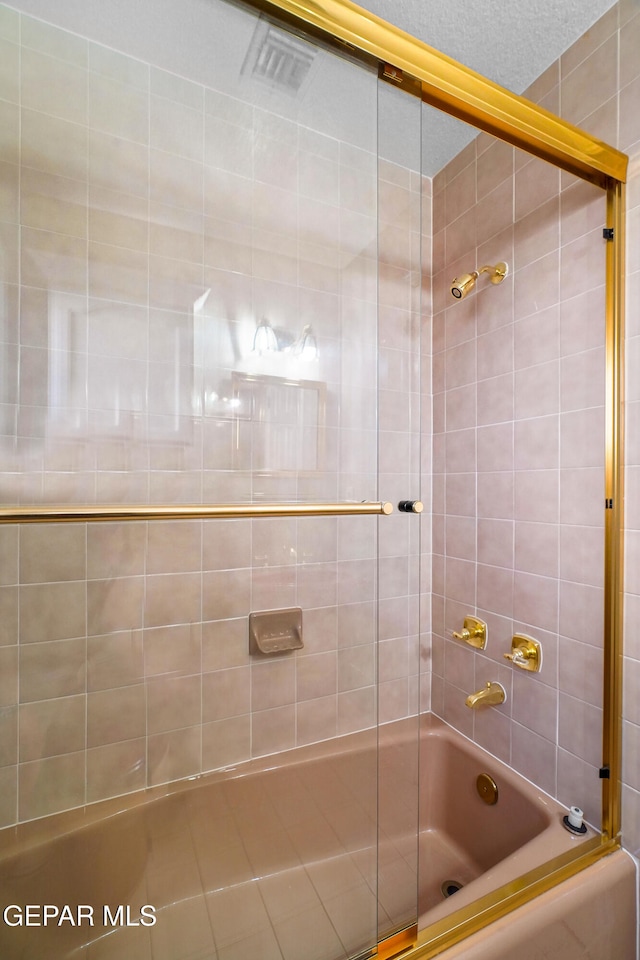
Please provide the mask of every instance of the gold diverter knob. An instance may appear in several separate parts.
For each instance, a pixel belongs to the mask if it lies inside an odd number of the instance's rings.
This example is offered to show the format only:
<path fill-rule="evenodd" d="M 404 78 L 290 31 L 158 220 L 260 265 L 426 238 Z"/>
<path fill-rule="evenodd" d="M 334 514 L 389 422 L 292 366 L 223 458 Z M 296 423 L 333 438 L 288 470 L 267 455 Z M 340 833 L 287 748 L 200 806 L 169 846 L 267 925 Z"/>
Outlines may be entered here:
<path fill-rule="evenodd" d="M 542 664 L 542 651 L 540 643 L 534 639 L 525 635 L 514 635 L 512 639 L 511 653 L 504 653 L 504 658 L 509 660 L 515 665 L 525 670 L 532 672 L 539 672 Z"/>
<path fill-rule="evenodd" d="M 487 641 L 487 624 L 471 615 L 464 618 L 463 630 L 459 631 L 452 631 L 452 635 L 455 639 L 460 640 L 477 649 L 485 649 Z"/>

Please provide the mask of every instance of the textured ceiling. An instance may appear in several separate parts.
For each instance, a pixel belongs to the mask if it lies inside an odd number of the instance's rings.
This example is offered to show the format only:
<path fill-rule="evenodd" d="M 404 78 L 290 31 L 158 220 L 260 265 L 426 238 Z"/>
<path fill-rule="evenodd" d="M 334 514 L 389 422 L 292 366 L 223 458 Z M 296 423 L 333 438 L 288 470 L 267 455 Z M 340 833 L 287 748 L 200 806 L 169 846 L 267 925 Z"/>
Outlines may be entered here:
<path fill-rule="evenodd" d="M 446 4 L 438 0 L 357 0 L 362 7 L 392 23 L 426 43 L 519 95 L 614 4 L 617 0 L 510 0 L 447 0 Z M 428 118 L 423 121 L 423 172 L 433 175 L 476 134 L 463 124 L 429 110 Z M 391 131 L 385 153 L 393 152 L 392 141 L 399 142 Z M 411 160 L 398 156 L 398 162 Z"/>
<path fill-rule="evenodd" d="M 520 93 L 614 4 L 616 0 L 513 0 L 510 4 L 500 0 L 447 0 L 446 5 L 436 0 L 358 0 L 359 5 L 516 93 Z"/>

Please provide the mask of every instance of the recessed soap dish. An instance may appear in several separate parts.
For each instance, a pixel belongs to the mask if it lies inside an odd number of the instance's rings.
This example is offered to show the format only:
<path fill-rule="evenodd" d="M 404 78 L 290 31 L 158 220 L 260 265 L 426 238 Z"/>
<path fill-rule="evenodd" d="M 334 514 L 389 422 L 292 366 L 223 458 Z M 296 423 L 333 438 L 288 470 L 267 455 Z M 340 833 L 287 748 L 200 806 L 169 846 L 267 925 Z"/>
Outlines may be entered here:
<path fill-rule="evenodd" d="M 303 648 L 302 631 L 302 608 L 289 608 L 266 611 L 256 612 L 249 614 L 249 654 L 254 655 L 273 655 Z"/>

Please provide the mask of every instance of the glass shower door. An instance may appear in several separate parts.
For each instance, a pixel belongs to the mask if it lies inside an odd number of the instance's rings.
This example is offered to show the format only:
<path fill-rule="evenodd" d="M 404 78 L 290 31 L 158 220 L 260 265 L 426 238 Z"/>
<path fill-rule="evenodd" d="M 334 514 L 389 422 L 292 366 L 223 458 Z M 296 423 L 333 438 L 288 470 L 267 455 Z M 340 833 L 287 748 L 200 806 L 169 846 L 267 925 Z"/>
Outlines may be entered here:
<path fill-rule="evenodd" d="M 379 842 L 378 890 L 380 939 L 399 935 L 398 950 L 403 944 L 402 937 L 417 923 L 418 867 L 418 805 L 420 712 L 429 709 L 428 687 L 421 676 L 421 641 L 428 641 L 429 619 L 428 584 L 421 579 L 430 566 L 421 562 L 422 552 L 428 552 L 429 512 L 420 513 L 424 498 L 428 502 L 428 481 L 422 474 L 422 388 L 429 396 L 429 382 L 421 382 L 429 367 L 421 362 L 430 341 L 422 276 L 422 257 L 430 251 L 430 182 L 421 177 L 421 102 L 380 78 L 378 92 L 378 154 L 379 468 L 380 490 L 397 505 L 404 501 L 410 512 L 398 509 L 379 530 L 379 603 L 378 676 L 379 719 L 378 816 Z"/>
<path fill-rule="evenodd" d="M 377 75 L 242 7 L 222 1 L 175 3 L 152 15 L 136 4 L 123 24 L 115 0 L 72 5 L 21 0 L 1 10 L 0 29 L 8 52 L 1 90 L 8 203 L 2 203 L 4 307 L 3 478 L 6 502 L 76 504 L 364 501 L 378 499 L 378 246 Z M 48 616 L 21 618 L 22 679 L 20 708 L 26 719 L 52 718 L 41 741 L 22 742 L 15 766 L 14 807 L 25 821 L 206 773 L 225 771 L 214 804 L 191 803 L 190 818 L 150 826 L 143 888 L 156 907 L 157 924 L 134 935 L 142 956 L 323 960 L 369 955 L 377 944 L 378 521 L 371 516 L 91 524 L 19 531 L 23 597 Z M 291 608 L 302 610 L 302 648 L 272 656 L 249 651 L 249 614 Z M 133 933 L 110 932 L 108 946 L 130 956 Z M 405 717 L 416 686 L 403 666 L 404 703 L 393 708 Z M 56 720 L 74 708 L 73 741 L 60 736 Z M 36 674 L 37 664 L 57 664 L 54 679 Z"/>

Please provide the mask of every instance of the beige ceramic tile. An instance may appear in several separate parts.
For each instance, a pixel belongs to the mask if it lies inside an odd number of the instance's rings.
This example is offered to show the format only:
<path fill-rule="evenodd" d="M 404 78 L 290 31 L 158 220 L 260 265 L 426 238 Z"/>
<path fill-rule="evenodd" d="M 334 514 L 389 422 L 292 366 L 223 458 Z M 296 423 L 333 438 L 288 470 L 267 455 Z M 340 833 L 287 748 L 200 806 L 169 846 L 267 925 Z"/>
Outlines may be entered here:
<path fill-rule="evenodd" d="M 61 118 L 55 118 L 43 113 L 25 109 L 21 116 L 21 133 L 22 163 L 27 166 L 55 176 L 67 177 L 77 181 L 87 180 L 88 143 L 86 127 Z"/>
<path fill-rule="evenodd" d="M 17 105 L 6 102 L 0 103 L 0 119 L 2 122 L 0 138 L 0 159 L 6 162 L 14 164 L 18 162 L 20 143 L 19 112 Z"/>
<path fill-rule="evenodd" d="M 45 583 L 49 581 L 80 580 L 86 577 L 85 545 L 86 533 L 83 525 L 46 525 L 36 524 L 22 527 L 20 534 L 20 582 L 24 584 L 29 583 Z"/>
<path fill-rule="evenodd" d="M 175 730 L 148 736 L 148 780 L 151 785 L 167 782 L 194 775 L 200 772 L 201 759 L 201 726 L 193 726 L 182 729 Z"/>
<path fill-rule="evenodd" d="M 604 569 L 604 546 L 601 526 L 589 527 L 574 525 L 561 527 L 560 546 L 560 575 L 562 579 L 599 587 L 603 585 Z"/>
<path fill-rule="evenodd" d="M 46 757 L 76 752 L 85 749 L 85 728 L 86 704 L 84 694 L 52 700 L 23 704 L 20 708 L 19 752 L 21 762 L 41 759 Z"/>
<path fill-rule="evenodd" d="M 14 584 L 18 582 L 18 551 L 19 527 L 5 526 L 0 532 L 0 584 L 5 585 Z"/>
<path fill-rule="evenodd" d="M 149 735 L 185 728 L 193 727 L 201 721 L 201 680 L 199 676 L 174 678 L 154 678 L 147 683 L 147 728 Z"/>
<path fill-rule="evenodd" d="M 253 173 L 254 143 L 254 137 L 251 128 L 235 122 L 227 122 L 223 119 L 209 115 L 205 119 L 204 158 L 206 165 L 216 171 L 225 171 L 246 177 L 251 177 Z"/>
<path fill-rule="evenodd" d="M 168 309 L 182 312 L 192 310 L 194 302 L 201 297 L 205 289 L 202 262 L 202 256 L 198 255 L 198 262 L 192 263 L 186 261 L 151 255 L 149 259 L 149 305 L 161 309 Z M 170 241 L 175 244 L 176 239 L 175 234 Z"/>
<path fill-rule="evenodd" d="M 84 294 L 87 288 L 86 266 L 87 258 L 87 250 L 86 243 L 83 239 L 65 236 L 24 227 L 22 231 L 21 242 L 21 264 L 23 281 L 28 285 L 43 287 L 64 292 Z"/>
<path fill-rule="evenodd" d="M 102 131 L 90 130 L 88 134 L 89 181 L 91 186 L 123 194 L 130 194 L 146 200 L 149 194 L 150 156 L 148 147 Z M 151 177 L 155 168 L 151 165 Z"/>
<path fill-rule="evenodd" d="M 85 636 L 85 590 L 80 581 L 71 581 L 67 583 L 45 583 L 20 587 L 20 643 L 31 643 Z"/>
<path fill-rule="evenodd" d="M 253 756 L 260 756 L 275 753 L 292 748 L 295 744 L 295 707 L 292 703 L 287 705 L 261 711 L 254 711 L 251 716 L 251 739 Z"/>
<path fill-rule="evenodd" d="M 140 739 L 107 744 L 87 750 L 87 802 L 93 802 L 142 789 L 146 782 L 146 739 Z"/>
<path fill-rule="evenodd" d="M 546 630 L 553 631 L 557 625 L 558 593 L 558 581 L 546 576 L 540 576 L 527 573 L 515 572 L 514 577 L 514 608 L 517 612 L 519 619 Z"/>
<path fill-rule="evenodd" d="M 21 21 L 21 39 L 24 46 L 80 67 L 87 67 L 87 43 L 84 38 L 40 20 L 23 15 Z"/>
<path fill-rule="evenodd" d="M 99 524 L 90 524 L 87 528 L 88 579 L 100 579 L 112 576 L 129 576 L 142 573 L 144 569 L 144 555 L 146 532 L 143 525 L 135 524 L 103 523 Z"/>
<path fill-rule="evenodd" d="M 89 296 L 105 299 L 116 299 L 128 302 L 144 304 L 148 301 L 149 259 L 145 253 L 100 243 L 90 242 L 89 247 Z"/>
<path fill-rule="evenodd" d="M 477 583 L 477 606 L 484 610 L 499 610 L 501 614 L 507 617 L 512 616 L 514 607 L 514 573 L 509 569 L 482 564 L 478 566 Z"/>
<path fill-rule="evenodd" d="M 248 571 L 242 569 L 237 571 L 210 573 L 203 574 L 203 620 L 216 620 L 233 618 L 239 616 L 245 616 L 249 611 L 250 580 Z"/>
<path fill-rule="evenodd" d="M 19 169 L 17 165 L 4 162 L 0 162 L 0 220 L 7 222 L 18 223 L 19 191 Z"/>
<path fill-rule="evenodd" d="M 152 147 L 197 161 L 203 160 L 203 124 L 204 118 L 202 110 L 159 96 L 152 95 L 150 106 L 150 143 Z"/>
<path fill-rule="evenodd" d="M 19 724 L 18 709 L 17 705 L 0 708 L 0 767 L 13 766 L 18 762 L 18 730 Z"/>
<path fill-rule="evenodd" d="M 112 689 L 89 693 L 87 699 L 87 748 L 96 747 L 120 741 L 131 740 L 145 736 L 146 732 L 146 702 L 145 687 L 141 684 L 130 686 L 123 686 Z"/>
<path fill-rule="evenodd" d="M 337 691 L 337 662 L 336 653 L 328 652 L 307 656 L 298 657 L 296 665 L 296 682 L 297 700 L 312 700 L 319 697 L 329 696 Z"/>
<path fill-rule="evenodd" d="M 594 407 L 589 409 L 570 412 L 562 415 L 560 436 L 561 440 L 560 465 L 564 467 L 581 467 L 598 466 L 602 467 L 604 444 L 594 443 L 594 437 L 604 437 L 604 416 L 602 407 Z"/>
<path fill-rule="evenodd" d="M 555 524 L 531 523 L 517 521 L 515 525 L 515 569 L 547 576 L 557 576 L 558 570 L 559 534 Z"/>
<path fill-rule="evenodd" d="M 560 89 L 562 117 L 568 121 L 578 125 L 601 104 L 610 99 L 616 93 L 617 79 L 616 72 L 611 69 L 611 63 L 617 59 L 618 45 L 618 37 L 616 32 L 610 32 L 608 36 L 597 48 L 572 70 L 566 73 L 563 68 Z"/>
<path fill-rule="evenodd" d="M 0 36 L 15 43 L 19 42 L 20 28 L 20 14 L 15 10 L 3 6 L 0 12 Z"/>
<path fill-rule="evenodd" d="M 85 755 L 83 751 L 21 764 L 19 768 L 19 820 L 28 820 L 54 813 L 81 805 L 85 798 Z"/>
<path fill-rule="evenodd" d="M 202 163 L 153 149 L 150 152 L 150 183 L 150 200 L 198 212 L 203 212 L 203 168 Z"/>
<path fill-rule="evenodd" d="M 89 72 L 88 107 L 89 125 L 98 131 L 139 143 L 147 144 L 149 140 L 149 109 L 148 96 L 134 87 L 103 75 Z"/>
<path fill-rule="evenodd" d="M 151 66 L 150 71 L 150 89 L 152 94 L 181 104 L 195 110 L 203 110 L 206 88 L 170 72 Z"/>
<path fill-rule="evenodd" d="M 558 745 L 593 766 L 599 766 L 601 762 L 600 734 L 602 727 L 602 709 L 564 694 L 560 692 L 558 708 Z"/>
<path fill-rule="evenodd" d="M 296 714 L 296 745 L 301 745 L 335 737 L 337 733 L 337 709 L 338 701 L 337 696 L 333 695 L 297 703 Z"/>
<path fill-rule="evenodd" d="M 207 771 L 249 759 L 251 752 L 251 717 L 246 715 L 203 724 L 202 729 L 202 770 Z"/>
<path fill-rule="evenodd" d="M 20 702 L 43 700 L 83 693 L 85 689 L 86 659 L 86 641 L 82 638 L 50 642 L 22 644 L 20 651 Z"/>
<path fill-rule="evenodd" d="M 202 629 L 200 623 L 191 623 L 145 630 L 143 635 L 145 667 L 145 676 L 178 675 L 193 675 L 199 671 L 201 662 L 201 641 Z"/>
<path fill-rule="evenodd" d="M 3 826 L 15 823 L 17 818 L 17 766 L 10 766 L 0 769 L 0 822 Z"/>
<path fill-rule="evenodd" d="M 24 170 L 21 175 L 20 191 L 21 199 L 21 216 L 23 225 L 46 230 L 55 224 L 56 233 L 66 234 L 82 238 L 87 236 L 87 190 L 86 183 L 29 170 Z"/>
<path fill-rule="evenodd" d="M 580 796 L 586 822 L 594 826 L 602 822 L 602 792 L 598 774 L 598 767 L 590 764 L 566 750 L 558 748 L 558 779 L 557 796 L 560 801 L 568 806 L 572 804 L 571 797 Z"/>
<path fill-rule="evenodd" d="M 150 252 L 155 255 L 197 263 L 201 263 L 203 259 L 203 219 L 201 214 L 152 202 L 149 213 L 149 236 Z"/>
<path fill-rule="evenodd" d="M 251 667 L 251 707 L 252 711 L 266 710 L 295 702 L 295 658 L 291 655 L 285 655 L 268 662 L 258 662 L 254 660 Z"/>
<path fill-rule="evenodd" d="M 251 689 L 251 675 L 248 665 L 204 674 L 202 680 L 202 711 L 204 723 L 221 720 L 250 713 Z"/>
<path fill-rule="evenodd" d="M 6 646 L 0 648 L 0 706 L 4 707 L 15 705 L 18 701 L 18 646 Z"/>
<path fill-rule="evenodd" d="M 144 609 L 144 623 L 146 627 L 153 627 L 176 623 L 194 623 L 200 619 L 201 601 L 201 577 L 199 573 L 182 573 L 153 576 L 147 576 L 146 583 Z"/>
<path fill-rule="evenodd" d="M 599 625 L 602 621 L 604 606 L 604 592 L 602 587 L 594 587 L 590 585 L 560 581 L 560 603 L 559 622 L 561 635 L 598 647 L 602 646 L 602 632 Z"/>
<path fill-rule="evenodd" d="M 148 251 L 149 214 L 147 197 L 134 197 L 130 194 L 122 193 L 96 185 L 92 185 L 89 192 L 88 230 L 90 240 L 105 244 L 137 250 L 144 253 Z"/>
<path fill-rule="evenodd" d="M 248 643 L 248 622 L 244 617 L 238 619 L 208 622 L 202 625 L 202 665 L 205 672 L 244 665 L 249 662 Z"/>
<path fill-rule="evenodd" d="M 82 67 L 47 55 L 38 51 L 25 48 L 22 53 L 21 62 L 21 92 L 22 106 L 84 125 L 87 121 L 86 70 Z"/>
<path fill-rule="evenodd" d="M 580 640 L 571 640 L 566 637 L 560 637 L 558 650 L 559 664 L 558 686 L 561 691 L 575 698 L 598 706 L 602 706 L 602 690 L 599 682 L 601 674 L 603 660 L 602 648 L 585 643 Z"/>

